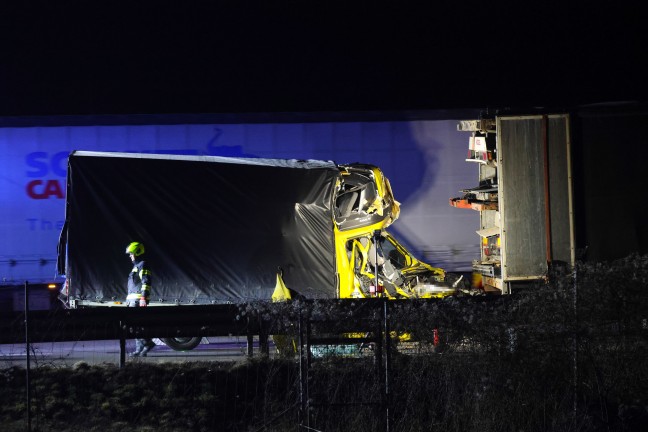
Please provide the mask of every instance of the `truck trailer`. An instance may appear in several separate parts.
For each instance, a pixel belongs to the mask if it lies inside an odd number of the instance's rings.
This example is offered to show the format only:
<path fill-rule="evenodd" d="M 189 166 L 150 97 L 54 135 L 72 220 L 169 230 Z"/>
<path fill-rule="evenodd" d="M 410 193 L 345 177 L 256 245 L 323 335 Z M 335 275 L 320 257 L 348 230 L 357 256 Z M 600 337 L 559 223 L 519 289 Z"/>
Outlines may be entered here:
<path fill-rule="evenodd" d="M 527 287 L 545 279 L 553 266 L 572 267 L 576 261 L 576 251 L 570 119 L 569 114 L 501 115 L 457 122 L 457 130 L 469 134 L 466 162 L 477 165 L 477 184 L 463 190 L 463 196 L 450 198 L 450 205 L 479 212 L 480 224 L 475 231 L 480 247 L 480 254 L 473 262 L 473 279 L 475 287 L 491 293 L 508 294 L 515 289 Z"/>
<path fill-rule="evenodd" d="M 378 167 L 359 163 L 339 165 L 331 161 L 243 158 L 75 151 L 68 158 L 65 220 L 58 246 L 58 272 L 65 276 L 64 299 L 70 308 L 125 306 L 128 261 L 123 249 L 132 241 L 143 242 L 154 279 L 149 306 L 181 306 L 235 303 L 270 300 L 279 274 L 293 297 L 317 299 L 385 297 L 392 298 L 444 297 L 456 293 L 456 277 L 415 258 L 386 230 L 399 217 L 400 207 L 394 197 L 388 180 Z"/>

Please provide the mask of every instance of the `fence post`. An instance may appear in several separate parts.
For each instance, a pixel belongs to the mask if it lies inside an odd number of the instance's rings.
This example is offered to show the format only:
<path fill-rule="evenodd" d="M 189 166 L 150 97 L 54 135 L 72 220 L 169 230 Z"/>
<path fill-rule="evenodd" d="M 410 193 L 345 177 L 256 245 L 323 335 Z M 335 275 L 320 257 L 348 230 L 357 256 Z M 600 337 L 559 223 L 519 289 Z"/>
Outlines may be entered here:
<path fill-rule="evenodd" d="M 310 419 L 308 397 L 308 362 L 306 350 L 310 349 L 308 345 L 308 326 L 304 322 L 304 318 L 300 309 L 298 318 L 299 366 L 300 390 L 300 407 L 298 413 L 298 426 L 301 431 L 302 426 L 308 429 L 310 428 Z"/>
<path fill-rule="evenodd" d="M 572 339 L 573 349 L 573 404 L 573 414 L 575 420 L 578 410 L 578 375 L 579 347 L 578 324 L 578 264 L 574 265 L 573 288 L 573 335 Z"/>
<path fill-rule="evenodd" d="M 25 281 L 24 288 L 24 319 L 25 337 L 26 359 L 26 394 L 27 416 L 27 431 L 31 432 L 31 394 L 30 371 L 30 344 L 29 321 L 29 285 L 28 281 Z"/>
<path fill-rule="evenodd" d="M 384 383 L 385 423 L 386 432 L 390 432 L 391 428 L 391 416 L 390 405 L 391 401 L 390 392 L 391 392 L 390 385 L 390 369 L 391 365 L 390 358 L 391 345 L 389 319 L 389 300 L 384 297 L 383 304 L 383 323 L 384 345 Z"/>

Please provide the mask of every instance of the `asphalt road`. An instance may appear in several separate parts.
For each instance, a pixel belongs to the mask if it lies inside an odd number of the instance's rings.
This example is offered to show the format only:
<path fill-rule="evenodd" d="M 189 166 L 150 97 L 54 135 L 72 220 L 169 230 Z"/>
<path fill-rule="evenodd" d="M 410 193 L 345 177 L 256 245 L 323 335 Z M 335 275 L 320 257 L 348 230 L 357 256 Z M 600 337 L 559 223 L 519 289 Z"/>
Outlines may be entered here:
<path fill-rule="evenodd" d="M 73 366 L 81 361 L 91 365 L 108 364 L 119 365 L 120 349 L 118 340 L 99 341 L 57 342 L 35 343 L 31 344 L 30 361 L 30 368 L 45 366 Z M 143 358 L 131 358 L 126 355 L 126 362 L 174 362 L 197 361 L 239 361 L 245 359 L 247 351 L 246 339 L 239 337 L 211 337 L 204 338 L 201 344 L 193 350 L 181 352 L 175 351 L 163 344 L 159 340 L 155 340 L 159 345 L 154 348 Z M 2 344 L 0 348 L 0 368 L 15 366 L 25 367 L 27 363 L 26 344 Z M 134 340 L 126 340 L 126 353 L 134 350 Z M 255 338 L 253 347 L 254 357 L 260 355 L 258 343 Z M 274 351 L 271 343 L 270 348 L 271 356 Z"/>

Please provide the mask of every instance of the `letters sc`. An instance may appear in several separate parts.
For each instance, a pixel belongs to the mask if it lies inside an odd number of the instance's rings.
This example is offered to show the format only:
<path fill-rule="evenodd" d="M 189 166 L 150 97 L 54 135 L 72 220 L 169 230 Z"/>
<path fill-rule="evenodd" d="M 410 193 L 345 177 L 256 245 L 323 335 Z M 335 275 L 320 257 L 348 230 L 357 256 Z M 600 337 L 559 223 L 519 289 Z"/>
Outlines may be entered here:
<path fill-rule="evenodd" d="M 57 199 L 64 199 L 64 191 L 63 180 L 59 179 L 47 179 L 46 177 L 53 175 L 64 179 L 66 175 L 66 169 L 68 152 L 58 152 L 51 155 L 46 152 L 37 151 L 27 154 L 25 159 L 28 169 L 26 173 L 27 177 L 33 179 L 28 182 L 26 188 L 27 195 L 33 199 L 47 199 L 53 197 Z"/>

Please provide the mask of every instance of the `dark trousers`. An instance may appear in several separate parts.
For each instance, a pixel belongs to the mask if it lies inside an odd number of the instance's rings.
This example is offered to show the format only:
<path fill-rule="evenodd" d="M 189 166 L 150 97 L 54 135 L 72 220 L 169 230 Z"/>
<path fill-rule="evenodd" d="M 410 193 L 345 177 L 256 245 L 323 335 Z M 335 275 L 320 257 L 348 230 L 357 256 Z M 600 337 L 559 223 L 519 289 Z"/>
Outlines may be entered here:
<path fill-rule="evenodd" d="M 150 338 L 136 338 L 135 341 L 135 352 L 141 352 L 145 346 L 145 345 L 149 345 L 153 343 L 152 339 Z M 129 300 L 128 303 L 128 307 L 139 307 L 139 300 Z"/>

